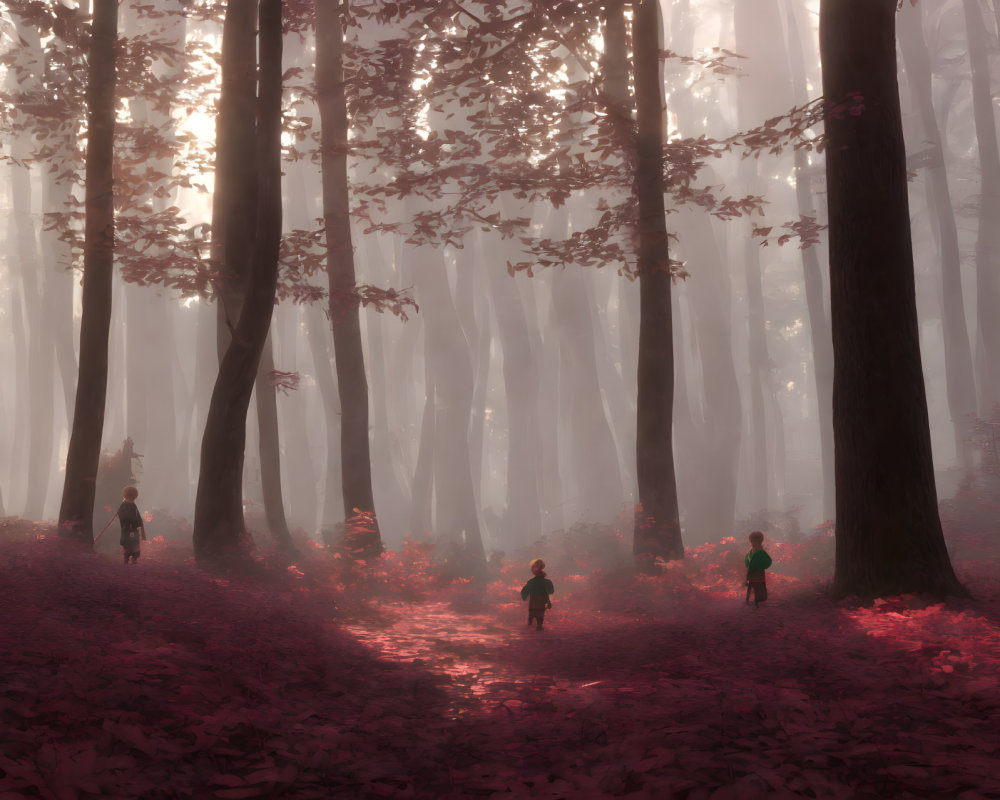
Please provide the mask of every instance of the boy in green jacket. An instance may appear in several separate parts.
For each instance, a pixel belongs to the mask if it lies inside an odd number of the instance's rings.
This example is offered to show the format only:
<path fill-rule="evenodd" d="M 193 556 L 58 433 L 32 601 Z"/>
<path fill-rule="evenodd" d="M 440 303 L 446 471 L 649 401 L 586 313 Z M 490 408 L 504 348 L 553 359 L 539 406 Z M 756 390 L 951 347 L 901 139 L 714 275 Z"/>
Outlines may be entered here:
<path fill-rule="evenodd" d="M 762 547 L 764 538 L 764 534 L 760 530 L 749 533 L 749 540 L 751 547 L 745 558 L 745 565 L 747 569 L 747 587 L 746 604 L 750 603 L 751 591 L 753 594 L 755 607 L 767 599 L 767 593 L 765 577 L 765 570 L 772 565 L 772 559 Z"/>
<path fill-rule="evenodd" d="M 528 619 L 528 626 L 531 626 L 533 620 L 537 621 L 537 630 L 542 631 L 545 609 L 553 607 L 548 596 L 555 592 L 553 583 L 546 578 L 546 574 L 544 570 L 545 564 L 542 559 L 534 559 L 530 565 L 533 575 L 521 590 L 522 600 L 529 600 Z"/>

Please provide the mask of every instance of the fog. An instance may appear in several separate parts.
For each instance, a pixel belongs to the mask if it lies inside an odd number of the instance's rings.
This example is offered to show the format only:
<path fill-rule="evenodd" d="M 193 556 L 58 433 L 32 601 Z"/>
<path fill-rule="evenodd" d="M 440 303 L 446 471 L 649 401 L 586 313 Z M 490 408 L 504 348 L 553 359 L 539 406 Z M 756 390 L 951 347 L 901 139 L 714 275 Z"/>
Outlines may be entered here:
<path fill-rule="evenodd" d="M 462 180 L 483 166 L 500 173 L 520 164 L 495 152 L 474 115 L 483 110 L 448 90 L 448 63 L 432 61 L 407 20 L 356 16 L 347 31 L 352 152 L 349 161 L 354 258 L 359 283 L 399 293 L 411 302 L 392 308 L 364 305 L 361 326 L 369 395 L 373 491 L 383 540 L 394 548 L 408 536 L 449 539 L 478 529 L 487 552 L 517 549 L 576 525 L 619 524 L 628 531 L 637 499 L 635 434 L 639 296 L 627 262 L 539 255 L 538 242 L 557 243 L 609 225 L 606 212 L 629 194 L 626 186 L 571 186 L 557 203 L 545 200 L 549 187 L 492 191 L 468 201 Z M 684 265 L 673 287 L 675 377 L 674 452 L 684 544 L 692 546 L 759 526 L 781 541 L 832 518 L 831 362 L 822 153 L 786 145 L 745 158 L 741 144 L 704 161 L 691 188 L 706 190 L 716 204 L 667 196 L 671 257 Z M 218 365 L 219 310 L 209 273 L 218 48 L 222 30 L 218 14 L 159 19 L 124 3 L 119 32 L 133 40 L 188 42 L 189 61 L 156 58 L 120 69 L 117 154 L 121 183 L 103 451 L 111 455 L 130 438 L 141 457 L 132 463 L 141 509 L 158 521 L 192 519 L 206 413 Z M 75 390 L 81 308 L 83 143 L 82 74 L 85 54 L 20 17 L 13 2 L 0 13 L 4 126 L 0 194 L 0 512 L 33 520 L 54 520 L 59 512 Z M 911 177 L 909 188 L 923 364 L 939 498 L 951 497 L 976 459 L 969 415 L 992 416 L 995 357 L 980 331 L 979 316 L 994 309 L 976 277 L 987 231 L 980 231 L 981 162 L 984 148 L 974 120 L 975 90 L 963 3 L 922 1 L 898 12 L 900 90 Z M 318 539 L 344 519 L 339 450 L 340 413 L 319 233 L 323 214 L 311 31 L 306 27 L 286 33 L 282 274 L 271 330 L 284 509 L 290 526 Z M 663 49 L 702 61 L 664 60 L 665 123 L 670 140 L 732 137 L 820 96 L 816 3 L 793 0 L 663 0 Z M 245 507 L 253 534 L 266 539 L 257 403 L 251 402 L 244 476 Z M 583 78 L 578 60 L 556 42 L 535 90 L 559 101 Z M 564 143 L 570 157 L 612 164 L 564 121 L 539 140 Z M 98 480 L 96 530 L 112 516 L 123 481 L 108 467 L 109 481 Z M 433 175 L 406 147 L 420 139 L 458 173 Z M 718 200 L 761 197 L 760 211 L 731 215 Z M 976 32 L 994 52 L 998 20 L 988 15 Z M 820 226 L 810 247 L 791 227 L 805 217 Z M 174 145 L 163 153 L 141 138 L 150 126 Z M 402 197 L 397 188 L 412 156 L 414 190 Z M 444 35 L 460 38 L 469 20 L 457 15 Z M 588 40 L 598 60 L 604 51 L 600 23 Z M 622 229 L 614 240 L 628 253 L 631 234 Z M 802 134 L 800 142 L 821 135 L 820 123 Z M 393 138 L 408 124 L 414 136 Z"/>

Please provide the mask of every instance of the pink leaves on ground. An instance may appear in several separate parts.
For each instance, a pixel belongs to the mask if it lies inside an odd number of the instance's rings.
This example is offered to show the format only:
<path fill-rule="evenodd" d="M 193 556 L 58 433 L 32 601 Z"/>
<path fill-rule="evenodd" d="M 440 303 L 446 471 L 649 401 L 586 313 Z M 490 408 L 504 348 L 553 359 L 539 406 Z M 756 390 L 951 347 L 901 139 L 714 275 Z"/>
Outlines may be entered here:
<path fill-rule="evenodd" d="M 435 572 L 423 543 L 381 557 L 373 570 L 315 549 L 309 561 L 256 578 L 208 576 L 164 546 L 145 549 L 141 567 L 126 570 L 113 558 L 59 553 L 50 539 L 0 544 L 0 584 L 15 601 L 2 617 L 0 797 L 82 800 L 92 797 L 533 797 L 824 798 L 996 796 L 1000 791 L 998 671 L 1000 667 L 1000 603 L 995 564 L 958 563 L 978 600 L 931 604 L 915 597 L 887 598 L 868 608 L 830 604 L 818 593 L 832 558 L 832 540 L 823 536 L 795 543 L 770 543 L 772 599 L 757 611 L 742 604 L 742 543 L 732 539 L 692 549 L 661 576 L 639 576 L 578 546 L 564 556 L 551 541 L 545 553 L 557 591 L 543 634 L 527 630 L 519 593 L 527 563 L 503 568 L 483 593 Z"/>

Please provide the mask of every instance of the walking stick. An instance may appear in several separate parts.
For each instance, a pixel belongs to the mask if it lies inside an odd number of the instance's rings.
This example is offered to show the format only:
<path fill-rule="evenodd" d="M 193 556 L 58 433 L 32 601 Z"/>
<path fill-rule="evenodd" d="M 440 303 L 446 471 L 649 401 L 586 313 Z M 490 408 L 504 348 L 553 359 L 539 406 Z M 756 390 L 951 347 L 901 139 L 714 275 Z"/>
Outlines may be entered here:
<path fill-rule="evenodd" d="M 98 535 L 94 540 L 95 545 L 100 538 L 103 534 L 114 521 L 118 515 L 117 511 L 115 514 Z"/>

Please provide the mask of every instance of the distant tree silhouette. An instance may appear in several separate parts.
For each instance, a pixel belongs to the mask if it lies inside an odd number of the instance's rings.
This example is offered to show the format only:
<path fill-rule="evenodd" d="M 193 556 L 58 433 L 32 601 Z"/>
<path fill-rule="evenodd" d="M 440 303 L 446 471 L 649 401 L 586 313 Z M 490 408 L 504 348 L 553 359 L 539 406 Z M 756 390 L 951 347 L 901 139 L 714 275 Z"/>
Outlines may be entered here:
<path fill-rule="evenodd" d="M 348 531 L 353 535 L 349 546 L 361 556 L 376 557 L 382 548 L 373 495 L 369 431 L 369 396 L 360 328 L 360 301 L 357 294 L 354 255 L 350 225 L 347 168 L 349 122 L 347 112 L 343 64 L 344 43 L 342 10 L 339 4 L 319 2 L 315 7 L 316 53 L 316 91 L 321 120 L 321 155 L 324 221 L 329 289 L 329 308 L 333 339 L 337 380 L 341 410 L 340 447 L 343 502 Z"/>
<path fill-rule="evenodd" d="M 924 383 L 919 345 L 904 149 L 896 74 L 895 0 L 823 0 L 819 18 L 824 95 L 827 99 L 826 137 L 832 330 L 835 362 L 833 405 L 836 452 L 836 558 L 833 595 L 871 597 L 911 592 L 966 595 L 951 567 L 938 514 Z M 848 110 L 850 98 L 861 103 Z"/>
<path fill-rule="evenodd" d="M 636 6 L 633 31 L 635 96 L 637 131 L 635 154 L 635 191 L 638 202 L 638 278 L 640 286 L 636 459 L 640 511 L 636 513 L 633 550 L 640 560 L 658 556 L 669 559 L 683 558 L 672 442 L 673 378 L 673 356 L 670 266 L 664 204 L 662 80 L 660 70 L 660 38 L 661 24 L 658 0 L 644 0 Z"/>
<path fill-rule="evenodd" d="M 113 150 L 115 94 L 115 72 L 118 5 L 117 0 L 95 0 L 89 51 L 87 99 L 87 126 L 84 265 L 79 370 L 72 428 L 67 457 L 65 479 L 58 521 L 60 535 L 80 541 L 92 547 L 94 534 L 92 520 L 104 422 L 108 368 L 108 341 L 111 317 L 115 221 L 113 195 Z"/>

